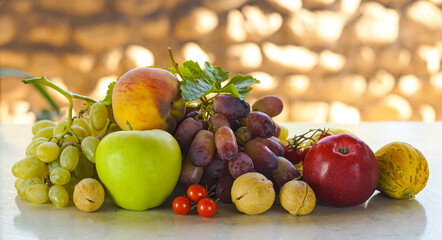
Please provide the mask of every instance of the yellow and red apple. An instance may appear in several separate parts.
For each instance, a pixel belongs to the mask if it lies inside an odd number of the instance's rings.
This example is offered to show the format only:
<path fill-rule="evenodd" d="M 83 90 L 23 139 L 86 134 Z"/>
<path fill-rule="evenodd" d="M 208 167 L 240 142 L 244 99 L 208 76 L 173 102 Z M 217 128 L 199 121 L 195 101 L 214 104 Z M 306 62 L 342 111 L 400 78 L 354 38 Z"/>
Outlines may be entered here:
<path fill-rule="evenodd" d="M 139 130 L 160 129 L 172 132 L 175 130 L 177 123 L 183 116 L 185 111 L 185 103 L 181 96 L 180 85 L 179 80 L 170 72 L 159 68 L 139 67 L 131 70 L 127 72 L 119 79 L 114 88 L 112 96 L 112 107 L 115 120 L 121 129 L 126 130 Z"/>

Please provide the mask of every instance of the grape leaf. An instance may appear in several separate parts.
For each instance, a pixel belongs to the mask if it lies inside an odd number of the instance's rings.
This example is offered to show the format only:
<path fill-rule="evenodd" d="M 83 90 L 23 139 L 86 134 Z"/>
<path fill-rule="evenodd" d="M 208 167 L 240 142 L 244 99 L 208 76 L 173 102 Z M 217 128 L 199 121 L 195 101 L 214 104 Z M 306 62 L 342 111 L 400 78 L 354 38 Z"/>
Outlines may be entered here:
<path fill-rule="evenodd" d="M 250 92 L 252 90 L 251 85 L 256 83 L 260 83 L 260 81 L 256 79 L 249 75 L 243 75 L 239 74 L 235 76 L 234 76 L 230 81 L 224 88 L 228 87 L 230 85 L 234 85 L 238 93 L 240 99 L 244 99 Z"/>
<path fill-rule="evenodd" d="M 112 95 L 114 87 L 118 80 L 118 79 L 115 81 L 111 82 L 108 86 L 108 88 L 105 99 L 101 102 L 107 106 L 112 104 Z"/>
<path fill-rule="evenodd" d="M 181 82 L 180 88 L 182 92 L 182 96 L 185 102 L 192 102 L 198 99 L 202 96 L 208 94 L 209 92 L 213 92 L 212 88 L 214 88 L 214 86 L 204 81 L 195 81 L 195 79 L 187 77 L 186 78 L 185 76 Z"/>
<path fill-rule="evenodd" d="M 207 78 L 216 80 L 217 86 L 218 87 L 222 86 L 220 84 L 229 78 L 230 72 L 226 72 L 222 70 L 219 66 L 215 66 L 215 67 L 209 62 L 205 62 L 205 74 Z"/>
<path fill-rule="evenodd" d="M 222 85 L 223 82 L 229 79 L 230 72 L 226 72 L 220 66 L 214 66 L 209 62 L 205 62 L 205 69 L 203 70 L 198 63 L 190 60 L 183 63 L 183 66 L 175 66 L 178 68 L 169 69 L 169 71 L 176 75 L 180 75 L 182 79 L 180 88 L 181 88 L 183 99 L 187 102 L 192 102 L 211 93 L 227 93 L 239 98 L 243 99 L 250 93 L 252 84 L 259 83 L 259 81 L 251 76 L 237 75 L 232 78 L 223 88 Z"/>

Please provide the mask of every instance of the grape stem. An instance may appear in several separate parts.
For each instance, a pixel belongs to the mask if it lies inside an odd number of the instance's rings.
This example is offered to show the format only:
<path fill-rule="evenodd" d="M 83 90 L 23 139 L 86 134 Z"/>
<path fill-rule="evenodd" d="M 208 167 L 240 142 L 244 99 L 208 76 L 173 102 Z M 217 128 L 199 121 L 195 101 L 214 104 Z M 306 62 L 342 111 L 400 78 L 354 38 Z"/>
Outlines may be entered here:
<path fill-rule="evenodd" d="M 216 95 L 208 99 L 207 99 L 206 95 L 201 96 L 198 100 L 201 102 L 195 107 L 191 107 L 191 108 L 198 109 L 200 110 L 200 114 L 196 117 L 197 119 L 200 115 L 204 121 L 208 123 L 210 129 L 215 128 L 210 124 L 209 120 L 210 116 L 214 114 L 212 107 L 212 104 L 213 100 L 219 93 L 216 94 Z M 171 62 L 173 67 L 181 78 L 182 79 L 184 79 L 183 75 L 180 70 L 178 64 L 175 60 L 173 56 L 172 49 L 168 46 L 168 51 Z M 194 81 L 199 82 L 198 79 L 193 79 Z M 218 87 L 221 88 L 221 86 Z"/>
<path fill-rule="evenodd" d="M 80 140 L 73 131 L 71 127 L 72 127 L 72 123 L 73 119 L 72 117 L 73 103 L 73 99 L 79 99 L 84 101 L 88 104 L 87 105 L 88 108 L 90 104 L 96 103 L 97 101 L 89 97 L 69 92 L 63 89 L 57 85 L 50 81 L 44 76 L 40 77 L 23 79 L 25 80 L 21 81 L 26 84 L 38 84 L 46 86 L 51 88 L 55 90 L 61 94 L 65 97 L 66 97 L 69 102 L 69 106 L 67 124 L 67 131 L 61 135 L 65 136 L 64 135 L 69 131 L 74 135 L 76 139 L 80 142 Z"/>

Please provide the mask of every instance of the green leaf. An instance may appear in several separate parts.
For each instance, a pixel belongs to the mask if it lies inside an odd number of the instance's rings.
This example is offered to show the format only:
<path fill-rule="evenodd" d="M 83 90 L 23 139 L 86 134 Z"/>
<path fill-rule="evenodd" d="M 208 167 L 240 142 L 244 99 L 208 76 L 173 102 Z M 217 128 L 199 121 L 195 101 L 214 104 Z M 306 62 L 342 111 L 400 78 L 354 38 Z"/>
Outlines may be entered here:
<path fill-rule="evenodd" d="M 217 86 L 220 88 L 221 85 L 220 84 L 229 78 L 230 72 L 226 72 L 222 70 L 222 68 L 218 66 L 214 67 L 210 62 L 205 62 L 205 77 L 216 81 L 217 82 Z"/>
<path fill-rule="evenodd" d="M 224 88 L 228 87 L 230 85 L 234 85 L 238 93 L 240 99 L 244 99 L 250 92 L 252 89 L 251 85 L 255 84 L 256 83 L 261 83 L 256 79 L 249 75 L 243 75 L 239 74 L 235 76 L 230 80 L 230 81 Z"/>
<path fill-rule="evenodd" d="M 238 97 L 236 98 L 240 98 L 240 95 L 238 91 L 235 86 L 236 85 L 230 84 L 228 84 L 222 88 L 219 92 L 228 93 L 229 93 L 233 96 Z"/>
<path fill-rule="evenodd" d="M 184 77 L 189 76 L 191 76 L 195 78 L 201 78 L 205 76 L 204 72 L 201 68 L 198 63 L 191 60 L 189 60 L 183 63 L 183 67 L 180 67 L 180 72 L 183 68 L 182 75 L 183 73 Z"/>
<path fill-rule="evenodd" d="M 181 82 L 180 88 L 182 92 L 182 96 L 185 102 L 192 102 L 198 99 L 202 96 L 208 94 L 208 92 L 213 92 L 213 90 L 214 86 L 212 84 L 208 83 L 205 81 L 195 81 L 194 79 L 185 77 Z"/>
<path fill-rule="evenodd" d="M 112 95 L 114 87 L 117 82 L 119 78 L 115 81 L 111 82 L 108 86 L 108 88 L 105 99 L 101 102 L 107 106 L 112 104 Z"/>

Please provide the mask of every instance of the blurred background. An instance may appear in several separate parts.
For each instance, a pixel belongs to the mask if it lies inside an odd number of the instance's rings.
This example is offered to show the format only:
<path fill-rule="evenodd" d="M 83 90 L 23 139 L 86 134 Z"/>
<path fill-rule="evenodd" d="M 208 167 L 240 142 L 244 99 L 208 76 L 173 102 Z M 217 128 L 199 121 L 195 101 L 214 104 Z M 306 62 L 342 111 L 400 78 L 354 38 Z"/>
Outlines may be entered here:
<path fill-rule="evenodd" d="M 21 83 L 16 70 L 22 71 L 33 77 L 46 76 L 66 90 L 103 100 L 109 83 L 131 68 L 152 65 L 171 66 L 167 50 L 169 45 L 179 63 L 191 59 L 201 63 L 208 60 L 235 74 L 251 74 L 260 80 L 248 98 L 250 103 L 262 95 L 275 94 L 283 99 L 286 108 L 277 120 L 287 121 L 355 123 L 362 121 L 422 121 L 429 122 L 442 120 L 442 73 L 441 69 L 442 47 L 442 0 L 380 0 L 374 1 L 354 0 L 125 0 L 4 0 L 0 2 L 0 68 L 9 70 L 0 77 L 0 122 L 28 123 L 40 118 L 58 118 L 66 112 L 67 100 L 53 91 L 48 91 L 60 109 L 60 113 L 56 112 L 36 88 Z M 81 103 L 77 103 L 76 110 L 81 110 Z"/>

